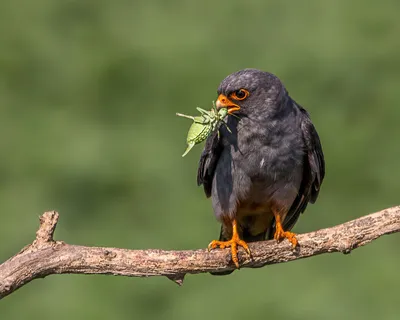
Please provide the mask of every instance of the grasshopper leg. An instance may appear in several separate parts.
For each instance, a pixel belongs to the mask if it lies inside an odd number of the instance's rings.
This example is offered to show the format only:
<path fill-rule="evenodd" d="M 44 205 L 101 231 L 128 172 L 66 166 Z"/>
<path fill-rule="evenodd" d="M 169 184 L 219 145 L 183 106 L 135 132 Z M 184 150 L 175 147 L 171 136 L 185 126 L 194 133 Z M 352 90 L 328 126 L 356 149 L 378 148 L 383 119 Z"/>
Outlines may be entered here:
<path fill-rule="evenodd" d="M 176 115 L 182 117 L 190 119 L 192 119 L 194 122 L 195 118 L 195 117 L 179 113 L 176 113 Z"/>
<path fill-rule="evenodd" d="M 209 115 L 209 111 L 207 111 L 199 107 L 196 107 L 196 108 L 200 113 L 204 114 Z"/>
<path fill-rule="evenodd" d="M 226 121 L 225 120 L 221 120 L 221 121 L 225 126 L 227 130 L 231 135 L 232 133 L 232 132 L 229 127 Z"/>

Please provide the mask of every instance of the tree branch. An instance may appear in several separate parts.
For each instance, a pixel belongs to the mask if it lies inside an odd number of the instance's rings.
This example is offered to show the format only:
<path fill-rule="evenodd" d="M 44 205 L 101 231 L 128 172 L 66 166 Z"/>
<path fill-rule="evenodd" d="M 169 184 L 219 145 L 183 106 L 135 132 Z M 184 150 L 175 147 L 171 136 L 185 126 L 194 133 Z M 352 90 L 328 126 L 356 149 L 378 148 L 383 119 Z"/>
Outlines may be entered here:
<path fill-rule="evenodd" d="M 48 275 L 68 273 L 79 274 L 104 274 L 136 277 L 165 276 L 177 283 L 182 285 L 185 274 L 191 274 L 229 270 L 235 269 L 230 259 L 230 250 L 215 250 L 209 253 L 205 250 L 182 251 L 146 250 L 131 250 L 115 248 L 89 247 L 67 244 L 61 241 L 53 241 L 53 235 L 59 216 L 57 212 L 51 211 L 43 214 L 40 218 L 40 227 L 36 234 L 36 239 L 17 254 L 0 265 L 0 299 L 8 295 L 29 282 L 37 278 L 42 278 Z M 290 261 L 326 253 L 335 252 L 349 253 L 354 249 L 367 244 L 383 235 L 400 232 L 400 206 L 398 206 L 365 216 L 334 227 L 297 236 L 300 246 L 297 250 L 293 251 L 290 245 L 286 240 L 278 244 L 274 241 L 266 241 L 249 244 L 252 254 L 251 258 L 241 249 L 239 253 L 241 267 L 251 268 Z"/>

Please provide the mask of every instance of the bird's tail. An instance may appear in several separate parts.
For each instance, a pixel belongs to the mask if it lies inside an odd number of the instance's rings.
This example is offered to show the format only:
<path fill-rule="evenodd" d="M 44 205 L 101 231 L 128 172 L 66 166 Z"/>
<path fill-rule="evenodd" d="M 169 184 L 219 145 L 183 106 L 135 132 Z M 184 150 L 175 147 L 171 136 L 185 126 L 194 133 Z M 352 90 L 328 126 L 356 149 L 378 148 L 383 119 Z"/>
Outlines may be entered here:
<path fill-rule="evenodd" d="M 253 242 L 262 241 L 266 239 L 267 231 L 269 230 L 266 230 L 256 235 L 252 235 L 249 231 L 249 230 L 245 228 L 243 229 L 242 240 L 243 240 L 247 243 Z M 218 276 L 231 274 L 234 270 L 230 270 L 226 271 L 216 272 L 211 272 L 212 275 L 216 275 Z M 231 238 L 227 238 L 223 231 L 223 226 L 221 226 L 221 228 L 219 240 L 222 241 L 227 241 Z"/>

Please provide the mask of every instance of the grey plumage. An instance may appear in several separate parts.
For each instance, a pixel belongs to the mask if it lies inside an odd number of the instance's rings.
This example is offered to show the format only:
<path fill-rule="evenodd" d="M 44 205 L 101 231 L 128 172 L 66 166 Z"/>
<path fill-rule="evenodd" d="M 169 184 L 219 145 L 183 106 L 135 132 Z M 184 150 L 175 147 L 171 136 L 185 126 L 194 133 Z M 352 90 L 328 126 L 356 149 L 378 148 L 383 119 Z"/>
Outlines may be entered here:
<path fill-rule="evenodd" d="M 207 139 L 199 164 L 197 179 L 198 185 L 203 185 L 206 196 L 211 197 L 215 216 L 222 224 L 220 240 L 229 239 L 232 235 L 232 230 L 226 222 L 233 218 L 237 219 L 242 239 L 249 242 L 273 237 L 275 220 L 272 210 L 278 208 L 285 230 L 291 230 L 299 216 L 306 208 L 308 203 L 316 201 L 325 172 L 324 158 L 319 138 L 307 112 L 292 99 L 279 79 L 272 74 L 254 69 L 245 69 L 229 75 L 221 82 L 217 93 L 228 97 L 237 90 L 243 88 L 249 91 L 249 97 L 242 101 L 235 101 L 240 106 L 240 110 L 234 114 L 238 117 L 229 116 L 227 120 L 231 133 L 222 126 Z"/>

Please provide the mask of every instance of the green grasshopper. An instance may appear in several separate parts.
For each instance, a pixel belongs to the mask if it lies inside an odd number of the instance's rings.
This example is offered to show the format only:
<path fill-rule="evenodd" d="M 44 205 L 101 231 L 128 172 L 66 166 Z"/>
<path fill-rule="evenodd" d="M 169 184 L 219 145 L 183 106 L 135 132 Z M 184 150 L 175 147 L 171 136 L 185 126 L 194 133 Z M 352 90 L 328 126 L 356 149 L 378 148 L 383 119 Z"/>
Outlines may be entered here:
<path fill-rule="evenodd" d="M 186 140 L 187 144 L 187 148 L 182 156 L 183 157 L 188 154 L 188 153 L 195 145 L 200 143 L 207 139 L 208 136 L 215 130 L 217 126 L 220 121 L 226 125 L 228 132 L 231 132 L 226 123 L 224 119 L 228 114 L 227 108 L 222 108 L 218 110 L 217 109 L 213 101 L 213 106 L 211 110 L 207 111 L 199 107 L 195 108 L 202 114 L 199 116 L 190 116 L 178 113 L 175 114 L 178 116 L 188 118 L 194 121 L 189 129 Z"/>

